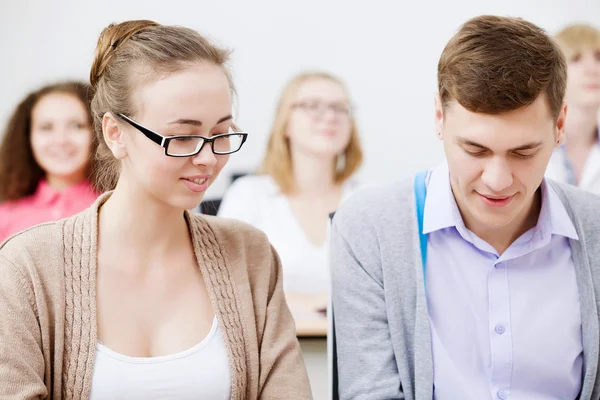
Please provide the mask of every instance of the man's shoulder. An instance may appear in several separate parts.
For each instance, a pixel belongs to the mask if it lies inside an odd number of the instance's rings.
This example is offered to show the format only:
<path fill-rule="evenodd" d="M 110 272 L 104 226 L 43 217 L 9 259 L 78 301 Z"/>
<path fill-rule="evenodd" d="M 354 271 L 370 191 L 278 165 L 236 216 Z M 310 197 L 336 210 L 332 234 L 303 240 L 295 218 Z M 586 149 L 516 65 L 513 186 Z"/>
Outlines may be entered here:
<path fill-rule="evenodd" d="M 579 218 L 585 220 L 592 219 L 595 221 L 589 221 L 600 224 L 600 218 L 591 218 L 593 217 L 600 216 L 600 196 L 572 185 L 562 183 L 549 179 L 548 181 L 558 195 L 570 214 L 576 214 Z M 580 221 L 583 222 L 589 222 L 587 221 Z"/>
<path fill-rule="evenodd" d="M 360 189 L 347 199 L 335 213 L 334 220 L 336 224 L 341 225 L 347 229 L 362 229 L 367 224 L 374 224 L 385 223 L 402 217 L 414 212 L 414 208 L 413 204 L 414 200 L 412 178 L 407 178 L 395 182 L 379 185 L 367 186 Z"/>
<path fill-rule="evenodd" d="M 581 241 L 584 241 L 588 251 L 600 254 L 600 214 L 600 196 L 571 185 L 555 182 L 557 181 L 548 180 L 551 186 L 560 199 L 576 230 Z"/>

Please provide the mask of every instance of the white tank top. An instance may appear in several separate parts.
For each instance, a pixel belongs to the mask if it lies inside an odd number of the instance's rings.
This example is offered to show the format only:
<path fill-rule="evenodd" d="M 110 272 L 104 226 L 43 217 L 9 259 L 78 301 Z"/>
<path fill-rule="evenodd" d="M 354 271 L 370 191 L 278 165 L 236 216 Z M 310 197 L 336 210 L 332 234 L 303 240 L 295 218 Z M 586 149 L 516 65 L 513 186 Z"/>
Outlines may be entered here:
<path fill-rule="evenodd" d="M 142 399 L 147 400 L 162 399 L 193 400 L 202 399 L 229 400 L 231 395 L 231 371 L 226 348 L 216 317 L 210 332 L 204 340 L 192 348 L 175 354 L 156 357 L 129 357 L 115 352 L 100 344 L 96 346 L 96 355 L 93 373 L 90 400 L 129 400 Z"/>

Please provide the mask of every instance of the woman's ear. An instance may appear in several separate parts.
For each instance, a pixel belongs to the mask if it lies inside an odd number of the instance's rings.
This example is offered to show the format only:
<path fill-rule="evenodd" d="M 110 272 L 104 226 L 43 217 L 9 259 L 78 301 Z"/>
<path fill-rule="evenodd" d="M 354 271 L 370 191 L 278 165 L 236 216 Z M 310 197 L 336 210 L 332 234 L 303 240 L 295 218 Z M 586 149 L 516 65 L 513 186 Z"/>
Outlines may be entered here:
<path fill-rule="evenodd" d="M 106 113 L 103 117 L 102 127 L 104 140 L 116 159 L 121 160 L 127 157 L 127 150 L 123 138 L 123 132 L 117 121 L 116 117 L 111 113 Z"/>

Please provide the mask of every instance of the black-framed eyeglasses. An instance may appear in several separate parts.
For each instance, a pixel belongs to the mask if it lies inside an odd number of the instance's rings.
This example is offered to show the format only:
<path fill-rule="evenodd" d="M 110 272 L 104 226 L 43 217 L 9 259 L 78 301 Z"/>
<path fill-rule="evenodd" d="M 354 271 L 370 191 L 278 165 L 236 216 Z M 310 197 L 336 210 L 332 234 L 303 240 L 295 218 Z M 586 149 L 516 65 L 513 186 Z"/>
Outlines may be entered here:
<path fill-rule="evenodd" d="M 166 137 L 144 127 L 123 114 L 118 113 L 117 116 L 141 132 L 149 139 L 165 149 L 165 155 L 172 157 L 188 157 L 196 155 L 200 152 L 206 143 L 210 143 L 212 152 L 217 155 L 226 155 L 234 153 L 240 150 L 247 138 L 248 134 L 244 132 L 235 132 L 206 137 L 196 135 L 174 136 Z"/>

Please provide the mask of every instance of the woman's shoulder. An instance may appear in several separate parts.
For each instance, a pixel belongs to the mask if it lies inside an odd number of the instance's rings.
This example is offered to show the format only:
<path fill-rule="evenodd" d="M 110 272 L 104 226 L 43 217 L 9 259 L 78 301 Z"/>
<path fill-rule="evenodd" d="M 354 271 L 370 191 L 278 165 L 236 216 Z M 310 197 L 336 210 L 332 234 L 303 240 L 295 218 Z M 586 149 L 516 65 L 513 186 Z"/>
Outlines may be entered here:
<path fill-rule="evenodd" d="M 58 221 L 45 223 L 31 227 L 10 236 L 0 244 L 0 268 L 2 269 L 11 267 L 19 270 L 22 276 L 43 275 L 49 277 L 57 275 L 49 271 L 62 259 L 61 253 L 62 245 L 62 226 L 64 221 Z"/>
<path fill-rule="evenodd" d="M 280 265 L 278 255 L 264 232 L 245 222 L 231 219 L 196 214 L 191 217 L 192 226 L 196 226 L 202 234 L 210 238 L 204 242 L 207 246 L 215 248 L 211 251 L 215 254 L 221 254 L 230 273 L 237 277 L 238 282 L 247 281 L 252 289 L 252 296 L 254 303 L 260 296 L 266 296 L 270 293 L 273 283 L 277 280 L 280 273 Z"/>
<path fill-rule="evenodd" d="M 248 248 L 256 246 L 268 246 L 269 242 L 265 233 L 252 225 L 241 220 L 225 218 L 199 214 L 190 214 L 190 220 L 193 226 L 201 229 L 204 224 L 214 235 L 221 246 L 225 246 L 229 248 Z"/>
<path fill-rule="evenodd" d="M 257 194 L 263 193 L 268 194 L 279 190 L 273 178 L 269 175 L 259 174 L 261 175 L 247 175 L 239 178 L 234 181 L 229 188 L 228 191 L 231 192 L 237 191 L 238 192 L 251 192 Z"/>
<path fill-rule="evenodd" d="M 0 202 L 0 229 L 4 227 L 12 218 L 11 218 L 14 214 L 16 203 L 15 201 L 2 201 L 4 202 Z"/>
<path fill-rule="evenodd" d="M 22 265 L 27 264 L 45 269 L 51 264 L 59 264 L 64 261 L 63 250 L 82 246 L 89 243 L 91 239 L 90 227 L 93 223 L 93 219 L 97 214 L 96 210 L 89 208 L 70 217 L 54 221 L 34 225 L 10 236 L 0 244 L 0 256 L 14 264 Z"/>
<path fill-rule="evenodd" d="M 242 265 L 250 270 L 258 266 L 268 275 L 270 270 L 263 267 L 270 263 L 273 257 L 274 251 L 270 242 L 265 233 L 252 225 L 248 223 L 238 220 L 198 214 L 193 214 L 190 218 L 191 224 L 199 234 L 204 236 L 208 235 L 214 237 L 214 242 L 209 239 L 206 243 L 210 246 L 218 247 L 217 251 L 223 252 L 228 260 L 233 265 Z"/>
<path fill-rule="evenodd" d="M 16 200 L 8 200 L 0 203 L 0 243 L 7 238 L 27 226 L 31 220 L 35 220 L 35 210 L 32 210 L 31 201 L 31 196 L 27 196 Z"/>
<path fill-rule="evenodd" d="M 32 201 L 33 195 L 29 195 L 18 199 L 12 200 L 8 200 L 0 202 L 0 213 L 7 213 L 15 211 L 21 209 L 25 207 L 29 207 Z"/>
<path fill-rule="evenodd" d="M 236 179 L 226 191 L 219 208 L 218 214 L 220 217 L 233 218 L 255 224 L 262 219 L 261 214 L 272 205 L 271 201 L 279 191 L 272 177 L 265 175 L 249 175 Z"/>

